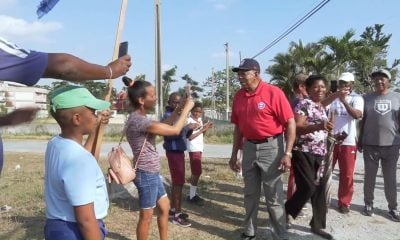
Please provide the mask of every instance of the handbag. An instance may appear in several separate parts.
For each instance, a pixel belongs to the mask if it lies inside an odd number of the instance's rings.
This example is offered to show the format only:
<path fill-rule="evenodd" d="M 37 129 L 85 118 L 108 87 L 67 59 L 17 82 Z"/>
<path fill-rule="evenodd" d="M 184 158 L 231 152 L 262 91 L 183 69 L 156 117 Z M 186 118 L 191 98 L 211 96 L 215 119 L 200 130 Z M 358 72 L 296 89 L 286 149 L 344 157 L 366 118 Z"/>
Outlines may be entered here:
<path fill-rule="evenodd" d="M 125 125 L 123 133 L 117 146 L 112 148 L 108 155 L 108 160 L 110 167 L 108 170 L 108 180 L 110 184 L 113 180 L 118 184 L 126 184 L 134 180 L 136 176 L 136 169 L 142 152 L 144 148 L 145 144 L 147 140 L 147 133 L 139 154 L 136 159 L 134 167 L 132 167 L 132 162 L 126 154 L 121 145 L 123 139 L 126 131 L 126 127 Z"/>

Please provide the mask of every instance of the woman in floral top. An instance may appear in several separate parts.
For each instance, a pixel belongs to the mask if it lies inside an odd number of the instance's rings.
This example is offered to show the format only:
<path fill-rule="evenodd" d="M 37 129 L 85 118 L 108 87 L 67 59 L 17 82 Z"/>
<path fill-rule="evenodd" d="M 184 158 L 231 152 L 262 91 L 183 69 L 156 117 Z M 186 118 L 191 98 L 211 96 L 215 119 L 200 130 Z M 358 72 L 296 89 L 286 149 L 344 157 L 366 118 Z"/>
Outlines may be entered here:
<path fill-rule="evenodd" d="M 325 193 L 326 184 L 318 181 L 318 171 L 323 161 L 326 151 L 326 141 L 328 132 L 333 128 L 333 123 L 329 122 L 324 108 L 321 101 L 325 96 L 326 90 L 326 81 L 323 76 L 313 75 L 308 77 L 305 83 L 307 91 L 309 95 L 309 99 L 303 99 L 296 105 L 294 109 L 296 124 L 297 141 L 293 149 L 293 155 L 292 164 L 294 171 L 296 185 L 297 189 L 293 196 L 285 203 L 286 213 L 295 219 L 308 200 L 311 199 L 313 214 L 310 224 L 312 232 L 326 239 L 333 239 L 332 235 L 322 230 L 326 227 L 326 215 L 327 209 Z"/>

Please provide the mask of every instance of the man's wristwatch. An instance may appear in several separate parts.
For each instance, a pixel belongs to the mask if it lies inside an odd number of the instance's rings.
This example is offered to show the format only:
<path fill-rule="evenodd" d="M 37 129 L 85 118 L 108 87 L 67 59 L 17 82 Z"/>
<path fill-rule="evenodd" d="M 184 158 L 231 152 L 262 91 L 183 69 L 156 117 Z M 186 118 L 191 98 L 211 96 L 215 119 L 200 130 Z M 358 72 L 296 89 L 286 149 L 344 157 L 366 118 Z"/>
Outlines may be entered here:
<path fill-rule="evenodd" d="M 292 153 L 290 152 L 286 152 L 283 154 L 287 155 L 291 160 L 292 156 Z"/>

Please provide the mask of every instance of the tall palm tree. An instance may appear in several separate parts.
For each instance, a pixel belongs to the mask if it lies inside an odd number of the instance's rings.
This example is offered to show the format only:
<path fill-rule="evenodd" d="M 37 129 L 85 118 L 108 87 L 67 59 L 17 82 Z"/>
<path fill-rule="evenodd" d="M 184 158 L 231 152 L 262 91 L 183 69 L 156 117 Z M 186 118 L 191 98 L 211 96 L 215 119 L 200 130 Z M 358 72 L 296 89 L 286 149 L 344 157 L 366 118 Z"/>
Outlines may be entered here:
<path fill-rule="evenodd" d="M 274 64 L 269 66 L 265 71 L 272 76 L 271 82 L 283 90 L 284 92 L 289 98 L 293 96 L 292 80 L 297 73 L 298 73 L 297 68 L 298 66 L 295 61 L 293 57 L 290 53 L 278 53 L 273 60 Z"/>
<path fill-rule="evenodd" d="M 336 79 L 339 77 L 340 73 L 345 71 L 350 68 L 350 63 L 353 58 L 355 54 L 356 46 L 356 41 L 351 40 L 355 34 L 354 30 L 348 30 L 341 39 L 333 36 L 327 36 L 322 39 L 318 42 L 324 46 L 324 50 L 326 54 L 331 56 L 334 61 L 334 73 Z"/>

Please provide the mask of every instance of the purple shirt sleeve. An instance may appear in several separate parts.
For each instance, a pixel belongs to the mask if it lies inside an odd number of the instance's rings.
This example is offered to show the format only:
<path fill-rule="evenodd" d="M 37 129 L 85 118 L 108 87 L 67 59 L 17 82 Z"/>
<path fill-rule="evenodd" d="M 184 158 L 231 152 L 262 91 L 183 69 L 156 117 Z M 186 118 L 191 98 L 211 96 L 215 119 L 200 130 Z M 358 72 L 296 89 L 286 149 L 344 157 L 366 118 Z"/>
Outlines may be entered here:
<path fill-rule="evenodd" d="M 30 86 L 35 85 L 43 75 L 48 63 L 48 53 L 39 52 L 28 50 L 23 49 L 12 43 L 0 38 L 0 80 L 7 81 L 15 82 L 23 84 Z"/>

